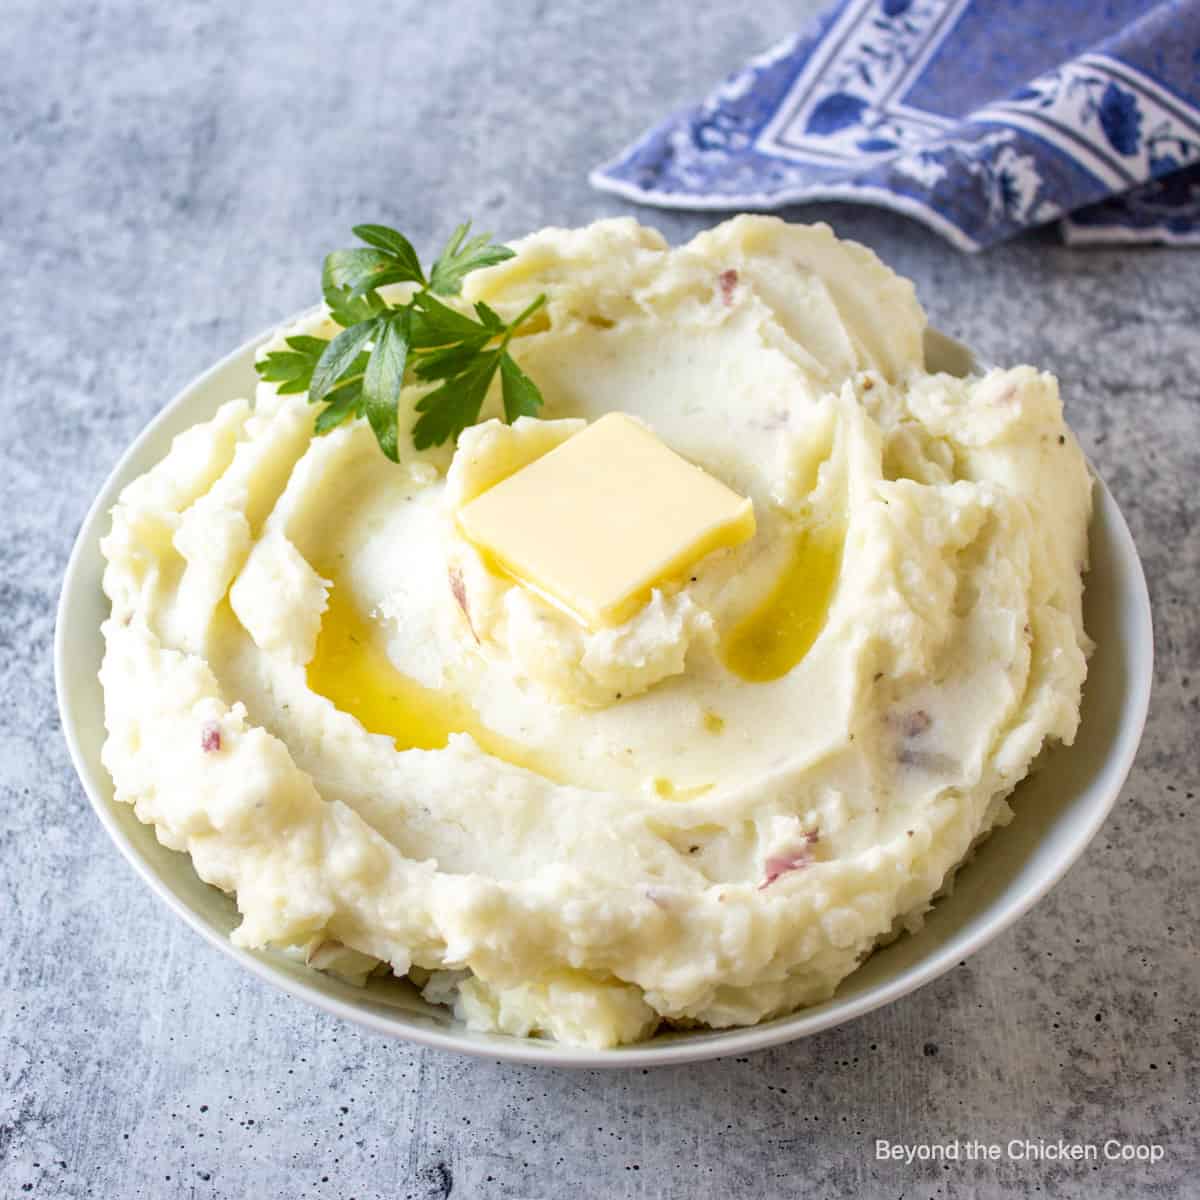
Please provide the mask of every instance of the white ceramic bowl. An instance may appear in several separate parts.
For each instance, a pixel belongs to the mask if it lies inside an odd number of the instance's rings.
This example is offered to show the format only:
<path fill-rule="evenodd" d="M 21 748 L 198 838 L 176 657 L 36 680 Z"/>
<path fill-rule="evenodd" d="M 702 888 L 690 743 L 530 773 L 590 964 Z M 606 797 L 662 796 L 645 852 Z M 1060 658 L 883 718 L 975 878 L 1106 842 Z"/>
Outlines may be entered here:
<path fill-rule="evenodd" d="M 120 490 L 164 455 L 173 436 L 211 415 L 222 400 L 253 393 L 255 338 L 210 369 L 167 405 L 121 458 L 83 522 L 65 575 L 56 628 L 55 671 L 63 728 L 76 767 L 98 817 L 122 853 L 154 891 L 203 937 L 263 979 L 330 1012 L 376 1030 L 430 1046 L 522 1063 L 596 1067 L 657 1065 L 739 1054 L 802 1037 L 854 1018 L 919 988 L 980 948 L 1030 908 L 1065 873 L 1097 831 L 1115 801 L 1132 763 L 1146 716 L 1152 672 L 1152 627 L 1145 580 L 1129 530 L 1105 484 L 1097 479 L 1084 623 L 1097 644 L 1084 691 L 1082 727 L 1074 747 L 1055 749 L 1013 796 L 1016 820 L 993 834 L 958 876 L 952 894 L 936 903 L 921 932 L 880 949 L 824 1003 L 750 1028 L 667 1033 L 628 1048 L 597 1051 L 469 1031 L 446 1011 L 426 1005 L 406 982 L 378 979 L 359 990 L 278 953 L 238 950 L 227 937 L 239 920 L 231 898 L 198 880 L 186 856 L 164 848 L 126 805 L 114 802 L 112 782 L 102 764 L 103 698 L 97 675 L 103 651 L 99 626 L 107 614 L 99 543 Z M 970 369 L 971 355 L 961 345 L 934 333 L 929 344 L 931 363 L 957 374 Z"/>

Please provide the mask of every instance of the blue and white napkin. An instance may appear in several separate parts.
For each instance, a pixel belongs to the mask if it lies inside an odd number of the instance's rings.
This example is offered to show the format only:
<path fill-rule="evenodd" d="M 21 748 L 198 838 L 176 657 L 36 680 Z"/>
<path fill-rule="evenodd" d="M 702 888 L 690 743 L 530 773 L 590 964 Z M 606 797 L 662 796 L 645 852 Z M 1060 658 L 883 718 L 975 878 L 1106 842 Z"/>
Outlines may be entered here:
<path fill-rule="evenodd" d="M 665 121 L 591 176 L 594 186 L 645 204 L 684 209 L 770 209 L 816 200 L 851 200 L 891 207 L 921 220 L 964 250 L 977 250 L 1057 219 L 1068 242 L 1139 241 L 1200 244 L 1200 0 L 1154 3 L 1135 0 L 839 0 L 808 30 L 752 61 L 714 90 L 698 107 Z"/>

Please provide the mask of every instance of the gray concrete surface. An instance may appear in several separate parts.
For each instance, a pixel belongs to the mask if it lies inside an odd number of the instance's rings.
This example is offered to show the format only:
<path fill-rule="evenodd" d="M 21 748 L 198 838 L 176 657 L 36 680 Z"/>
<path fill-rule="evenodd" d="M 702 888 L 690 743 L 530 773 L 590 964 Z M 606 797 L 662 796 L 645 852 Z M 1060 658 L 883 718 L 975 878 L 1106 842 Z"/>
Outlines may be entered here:
<path fill-rule="evenodd" d="M 587 188 L 584 169 L 793 26 L 809 6 L 785 1 L 450 4 L 93 3 L 8 0 L 0 28 L 0 275 L 5 287 L 0 465 L 0 1197 L 563 1197 L 1200 1196 L 1197 984 L 1200 625 L 1196 486 L 1200 463 L 1200 256 L 1156 249 L 1067 250 L 1049 233 L 969 259 L 901 217 L 850 208 L 810 209 L 914 277 L 934 319 L 999 361 L 1033 359 L 1061 375 L 1074 425 L 1123 506 L 1147 564 L 1158 632 L 1157 688 L 1142 753 L 1119 806 L 1084 859 L 1029 917 L 969 962 L 912 996 L 845 1028 L 746 1059 L 646 1073 L 558 1073 L 426 1052 L 345 1026 L 247 977 L 175 920 L 123 864 L 88 808 L 59 734 L 50 672 L 53 610 L 70 543 L 92 495 L 131 437 L 180 386 L 242 339 L 314 299 L 318 258 L 360 219 L 401 225 L 426 250 L 466 214 L 502 235 L 626 210 Z M 1164 1146 L 1158 1165 L 875 1162 L 874 1139 L 1103 1142 L 1107 1137 Z M 702 218 L 650 214 L 676 240 L 703 226 Z"/>

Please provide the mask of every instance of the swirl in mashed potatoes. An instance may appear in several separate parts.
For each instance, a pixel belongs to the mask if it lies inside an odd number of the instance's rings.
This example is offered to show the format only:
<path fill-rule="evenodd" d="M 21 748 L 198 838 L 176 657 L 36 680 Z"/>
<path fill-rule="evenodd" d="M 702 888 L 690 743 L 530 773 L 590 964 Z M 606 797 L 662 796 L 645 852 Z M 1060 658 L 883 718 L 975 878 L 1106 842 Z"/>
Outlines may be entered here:
<path fill-rule="evenodd" d="M 389 966 L 478 1028 L 606 1047 L 647 1037 L 663 1022 L 742 1025 L 825 999 L 886 934 L 915 926 L 975 841 L 1012 815 L 1006 800 L 1046 743 L 1075 737 L 1088 644 L 1080 618 L 1091 482 L 1051 377 L 1024 366 L 964 379 L 926 372 L 923 313 L 909 283 L 827 229 L 740 216 L 675 249 L 629 219 L 530 235 L 509 262 L 469 276 L 465 293 L 510 316 L 543 290 L 550 304 L 511 351 L 545 394 L 544 419 L 501 424 L 494 396 L 454 448 L 412 451 L 409 391 L 401 398 L 401 465 L 386 461 L 362 421 L 315 438 L 307 402 L 260 383 L 255 401 L 232 398 L 122 494 L 106 539 L 105 762 L 123 799 L 209 883 L 237 897 L 240 946 L 287 948 L 354 979 Z M 758 530 L 751 541 L 707 555 L 622 624 L 591 631 L 493 567 L 459 535 L 454 513 L 467 501 L 614 409 L 640 418 L 670 447 L 753 501 Z M 328 336 L 337 328 L 320 312 L 279 334 L 307 332 Z"/>

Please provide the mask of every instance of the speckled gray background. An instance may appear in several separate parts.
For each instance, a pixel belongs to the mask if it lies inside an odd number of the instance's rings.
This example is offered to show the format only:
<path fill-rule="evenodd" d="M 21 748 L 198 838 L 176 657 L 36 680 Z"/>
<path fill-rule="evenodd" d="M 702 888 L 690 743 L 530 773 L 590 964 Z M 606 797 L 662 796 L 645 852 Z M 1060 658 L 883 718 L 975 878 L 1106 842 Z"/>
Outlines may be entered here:
<path fill-rule="evenodd" d="M 556 1197 L 997 1196 L 1200 1196 L 1198 1041 L 1200 586 L 1200 254 L 1152 249 L 1066 250 L 1049 233 L 970 259 L 898 216 L 848 208 L 810 209 L 914 277 L 934 319 L 996 360 L 1033 359 L 1061 375 L 1074 424 L 1127 514 L 1148 570 L 1159 640 L 1156 691 L 1142 753 L 1119 806 L 1088 854 L 1033 914 L 966 964 L 907 999 L 844 1028 L 754 1057 L 656 1072 L 566 1073 L 450 1057 L 359 1032 L 249 978 L 172 917 L 123 863 L 89 810 L 60 737 L 50 671 L 53 611 L 71 540 L 93 494 L 125 445 L 170 395 L 230 347 L 315 298 L 319 257 L 361 219 L 396 223 L 427 250 L 464 214 L 502 235 L 626 210 L 587 188 L 584 169 L 794 26 L 811 5 L 793 0 L 451 3 L 127 3 L 7 0 L 0 29 L 0 276 L 6 289 L 0 475 L 0 1197 Z M 875 1137 L 912 1142 L 1022 1138 L 1155 1141 L 1166 1148 L 1158 1166 L 875 1163 Z M 675 240 L 703 226 L 700 217 L 649 215 Z"/>

